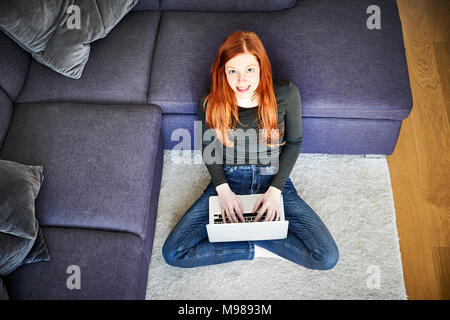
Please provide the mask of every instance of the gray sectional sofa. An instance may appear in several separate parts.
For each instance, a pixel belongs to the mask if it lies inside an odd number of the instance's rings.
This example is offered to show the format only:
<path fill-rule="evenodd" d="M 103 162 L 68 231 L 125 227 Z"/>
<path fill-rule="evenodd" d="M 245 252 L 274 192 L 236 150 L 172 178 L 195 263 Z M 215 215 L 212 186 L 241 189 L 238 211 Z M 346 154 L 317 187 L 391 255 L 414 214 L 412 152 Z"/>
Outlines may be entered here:
<path fill-rule="evenodd" d="M 163 149 L 173 149 L 179 142 L 172 139 L 173 130 L 182 128 L 191 133 L 191 144 L 194 149 L 194 125 L 197 101 L 202 90 L 209 87 L 209 69 L 220 44 L 229 33 L 238 29 L 254 31 L 260 36 L 271 60 L 274 78 L 289 79 L 299 87 L 302 103 L 304 140 L 302 152 L 340 154 L 392 154 L 402 122 L 411 112 L 412 101 L 400 20 L 395 0 L 283 0 L 277 1 L 237 0 L 231 1 L 141 0 L 106 37 L 93 43 L 89 60 L 80 79 L 67 78 L 38 63 L 4 34 L 0 32 L 0 158 L 26 164 L 43 166 L 45 179 L 36 202 L 36 211 L 51 257 L 51 261 L 24 265 L 4 279 L 11 299 L 144 299 L 151 256 L 163 163 Z M 366 25 L 368 7 L 374 4 L 381 8 L 381 29 L 369 30 Z M 67 287 L 68 269 L 73 264 L 81 269 L 81 289 L 72 290 Z"/>

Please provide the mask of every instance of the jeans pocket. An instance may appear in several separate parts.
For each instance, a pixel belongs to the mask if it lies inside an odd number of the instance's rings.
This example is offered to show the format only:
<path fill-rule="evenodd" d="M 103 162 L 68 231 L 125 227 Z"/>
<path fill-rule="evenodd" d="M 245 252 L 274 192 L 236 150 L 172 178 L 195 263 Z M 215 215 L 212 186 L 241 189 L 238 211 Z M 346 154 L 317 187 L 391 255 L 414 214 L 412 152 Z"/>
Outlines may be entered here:
<path fill-rule="evenodd" d="M 230 166 L 224 166 L 224 174 L 227 176 L 231 174 L 235 169 L 234 167 Z"/>
<path fill-rule="evenodd" d="M 277 169 L 276 167 L 270 166 L 266 166 L 264 167 L 260 167 L 260 175 L 268 175 L 272 176 L 276 173 Z"/>

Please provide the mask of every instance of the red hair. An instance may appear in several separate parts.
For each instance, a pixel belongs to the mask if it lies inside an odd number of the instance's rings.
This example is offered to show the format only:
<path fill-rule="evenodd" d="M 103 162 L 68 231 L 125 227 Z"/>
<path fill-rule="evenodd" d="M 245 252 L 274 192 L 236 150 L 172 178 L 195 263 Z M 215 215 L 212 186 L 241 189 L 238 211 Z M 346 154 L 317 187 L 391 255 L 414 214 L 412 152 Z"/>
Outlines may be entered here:
<path fill-rule="evenodd" d="M 208 101 L 208 107 L 206 111 L 206 125 L 210 128 L 215 129 L 218 138 L 225 146 L 232 146 L 235 144 L 229 138 L 228 134 L 230 129 L 234 129 L 239 120 L 238 115 L 238 104 L 237 99 L 233 90 L 228 83 L 225 72 L 225 64 L 231 59 L 240 54 L 247 53 L 254 55 L 258 61 L 260 68 L 260 79 L 259 84 L 253 95 L 259 95 L 258 116 L 259 122 L 258 129 L 262 129 L 262 137 L 265 144 L 271 147 L 286 144 L 272 144 L 274 139 L 278 139 L 284 134 L 279 132 L 277 124 L 277 105 L 273 87 L 272 72 L 271 65 L 265 49 L 260 39 L 255 33 L 248 31 L 235 31 L 228 36 L 220 46 L 214 62 L 210 68 L 211 82 L 211 90 L 204 101 L 203 106 L 204 110 Z"/>

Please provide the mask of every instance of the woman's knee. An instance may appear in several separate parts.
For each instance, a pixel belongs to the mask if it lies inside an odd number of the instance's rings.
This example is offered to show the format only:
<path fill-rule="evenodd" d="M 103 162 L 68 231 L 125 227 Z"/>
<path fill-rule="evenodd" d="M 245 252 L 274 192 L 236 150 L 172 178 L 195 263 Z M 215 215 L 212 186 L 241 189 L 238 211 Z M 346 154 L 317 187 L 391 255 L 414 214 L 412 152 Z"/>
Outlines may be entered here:
<path fill-rule="evenodd" d="M 180 266 L 181 259 L 180 254 L 177 247 L 172 244 L 172 242 L 169 237 L 165 242 L 162 249 L 162 255 L 167 264 L 171 265 L 172 266 Z"/>
<path fill-rule="evenodd" d="M 322 270 L 329 270 L 333 268 L 337 263 L 339 259 L 339 253 L 338 249 L 336 245 L 332 245 L 321 253 L 319 254 L 313 253 L 313 256 L 317 263 L 317 268 L 315 269 Z"/>

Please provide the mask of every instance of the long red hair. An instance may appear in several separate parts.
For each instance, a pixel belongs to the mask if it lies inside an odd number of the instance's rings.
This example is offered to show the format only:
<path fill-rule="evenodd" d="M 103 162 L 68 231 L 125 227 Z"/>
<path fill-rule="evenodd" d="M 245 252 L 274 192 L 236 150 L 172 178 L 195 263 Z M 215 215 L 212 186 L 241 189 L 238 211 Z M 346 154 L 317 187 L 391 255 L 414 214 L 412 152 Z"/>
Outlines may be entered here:
<path fill-rule="evenodd" d="M 211 89 L 204 101 L 203 108 L 208 104 L 206 111 L 206 125 L 216 131 L 217 137 L 225 146 L 234 146 L 234 142 L 229 139 L 229 131 L 233 129 L 239 121 L 238 114 L 238 104 L 237 99 L 233 90 L 228 83 L 225 72 L 225 65 L 229 60 L 238 55 L 244 53 L 249 53 L 255 56 L 258 61 L 260 68 L 260 80 L 257 88 L 254 93 L 254 96 L 259 95 L 258 115 L 259 123 L 258 128 L 265 144 L 272 147 L 286 143 L 276 144 L 272 142 L 279 139 L 284 134 L 279 132 L 277 124 L 277 105 L 273 87 L 272 72 L 271 65 L 265 49 L 260 39 L 255 33 L 248 31 L 235 31 L 228 36 L 220 46 L 215 59 L 210 69 L 211 81 Z"/>

